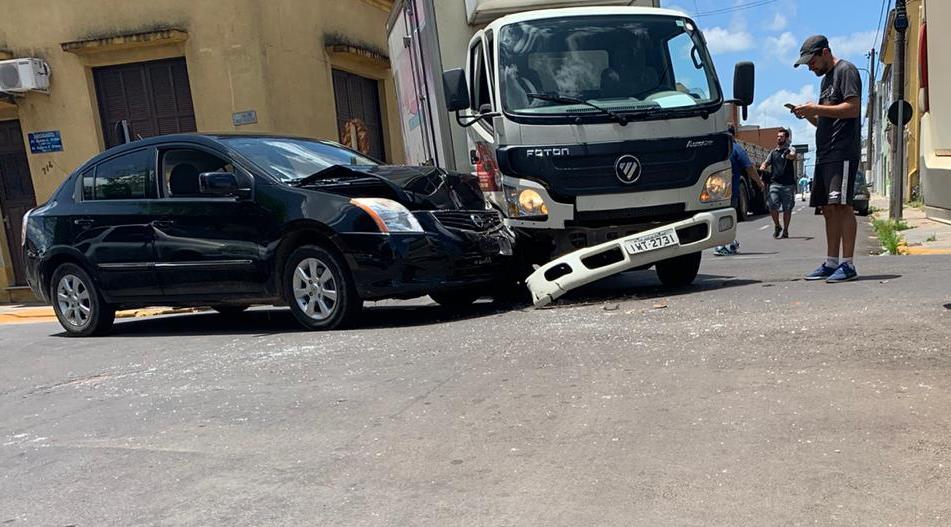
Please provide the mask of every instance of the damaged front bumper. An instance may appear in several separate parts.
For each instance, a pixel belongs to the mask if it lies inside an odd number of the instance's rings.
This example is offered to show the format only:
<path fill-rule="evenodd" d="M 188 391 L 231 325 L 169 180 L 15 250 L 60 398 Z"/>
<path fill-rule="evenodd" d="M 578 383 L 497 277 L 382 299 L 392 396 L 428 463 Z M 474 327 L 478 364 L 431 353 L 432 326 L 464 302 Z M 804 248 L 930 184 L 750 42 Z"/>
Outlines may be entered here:
<path fill-rule="evenodd" d="M 698 213 L 687 219 L 572 252 L 550 262 L 533 272 L 526 281 L 536 307 L 547 305 L 570 290 L 620 272 L 635 268 L 648 266 L 662 260 L 699 252 L 705 249 L 730 243 L 735 239 L 736 223 L 735 211 L 731 208 Z"/>

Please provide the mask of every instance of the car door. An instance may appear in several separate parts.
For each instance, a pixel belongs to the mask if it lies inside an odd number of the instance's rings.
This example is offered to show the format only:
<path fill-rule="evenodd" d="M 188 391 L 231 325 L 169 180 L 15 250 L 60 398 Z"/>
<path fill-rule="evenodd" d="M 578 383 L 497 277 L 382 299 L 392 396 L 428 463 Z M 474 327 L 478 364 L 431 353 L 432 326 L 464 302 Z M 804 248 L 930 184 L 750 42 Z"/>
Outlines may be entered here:
<path fill-rule="evenodd" d="M 164 293 L 169 296 L 207 299 L 213 301 L 235 296 L 249 297 L 264 294 L 266 281 L 270 273 L 265 264 L 266 245 L 273 234 L 271 216 L 253 200 L 253 177 L 222 154 L 196 145 L 182 144 L 163 148 L 159 154 L 159 180 L 163 198 L 156 201 L 152 211 L 154 218 L 153 225 L 157 258 L 156 269 Z M 240 186 L 245 188 L 240 195 L 220 196 L 202 193 L 199 184 L 199 175 L 205 172 L 231 172 L 238 178 Z"/>
<path fill-rule="evenodd" d="M 154 268 L 155 256 L 152 234 L 150 205 L 157 195 L 156 174 L 156 151 L 152 147 L 123 153 L 100 163 L 82 174 L 82 199 L 71 220 L 72 246 L 82 252 L 94 272 L 105 295 L 111 299 L 125 300 L 161 296 Z"/>

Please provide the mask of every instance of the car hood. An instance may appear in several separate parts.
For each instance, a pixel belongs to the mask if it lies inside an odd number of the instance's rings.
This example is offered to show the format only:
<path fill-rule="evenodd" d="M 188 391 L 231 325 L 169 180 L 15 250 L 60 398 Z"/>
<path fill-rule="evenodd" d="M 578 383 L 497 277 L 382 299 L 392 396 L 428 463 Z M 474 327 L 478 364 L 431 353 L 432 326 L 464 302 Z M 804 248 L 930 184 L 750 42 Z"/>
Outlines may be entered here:
<path fill-rule="evenodd" d="M 447 171 L 436 167 L 388 165 L 335 165 L 305 178 L 298 186 L 309 189 L 352 197 L 374 197 L 391 199 L 399 202 L 411 210 L 482 210 L 486 208 L 484 199 L 475 176 Z"/>

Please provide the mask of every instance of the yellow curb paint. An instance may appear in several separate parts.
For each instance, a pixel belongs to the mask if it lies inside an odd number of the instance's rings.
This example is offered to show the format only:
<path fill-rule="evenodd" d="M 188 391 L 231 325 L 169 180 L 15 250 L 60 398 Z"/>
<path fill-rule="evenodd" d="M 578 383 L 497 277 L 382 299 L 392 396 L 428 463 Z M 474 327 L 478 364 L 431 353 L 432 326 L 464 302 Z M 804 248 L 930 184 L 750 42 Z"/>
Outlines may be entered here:
<path fill-rule="evenodd" d="M 918 247 L 905 247 L 901 254 L 912 255 L 951 255 L 951 248 L 939 249 L 933 249 Z"/>
<path fill-rule="evenodd" d="M 57 319 L 51 306 L 44 308 L 32 308 L 20 309 L 4 313 L 0 313 L 0 325 L 5 324 L 39 323 L 44 322 L 56 322 Z M 120 311 L 116 313 L 116 318 L 133 318 L 146 317 L 165 314 L 180 314 L 200 311 L 203 309 L 197 308 L 153 308 L 149 309 L 141 309 Z"/>

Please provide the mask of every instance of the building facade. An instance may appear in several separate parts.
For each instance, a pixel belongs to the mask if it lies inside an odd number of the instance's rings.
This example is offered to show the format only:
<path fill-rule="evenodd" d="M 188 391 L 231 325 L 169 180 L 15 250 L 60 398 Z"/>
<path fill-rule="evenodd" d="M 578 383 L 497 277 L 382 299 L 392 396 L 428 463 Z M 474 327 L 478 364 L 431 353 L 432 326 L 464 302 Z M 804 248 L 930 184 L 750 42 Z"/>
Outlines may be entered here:
<path fill-rule="evenodd" d="M 231 131 L 286 134 L 334 140 L 387 162 L 401 162 L 403 155 L 395 93 L 386 52 L 385 23 L 393 2 L 385 0 L 161 0 L 135 3 L 123 0 L 76 0 L 69 2 L 35 2 L 28 0 L 6 0 L 0 26 L 0 59 L 39 58 L 49 66 L 49 93 L 31 92 L 0 98 L 0 209 L 5 227 L 0 234 L 0 302 L 15 300 L 23 277 L 18 258 L 21 215 L 36 203 L 43 203 L 73 169 L 95 154 L 124 140 L 178 132 L 212 132 Z"/>

